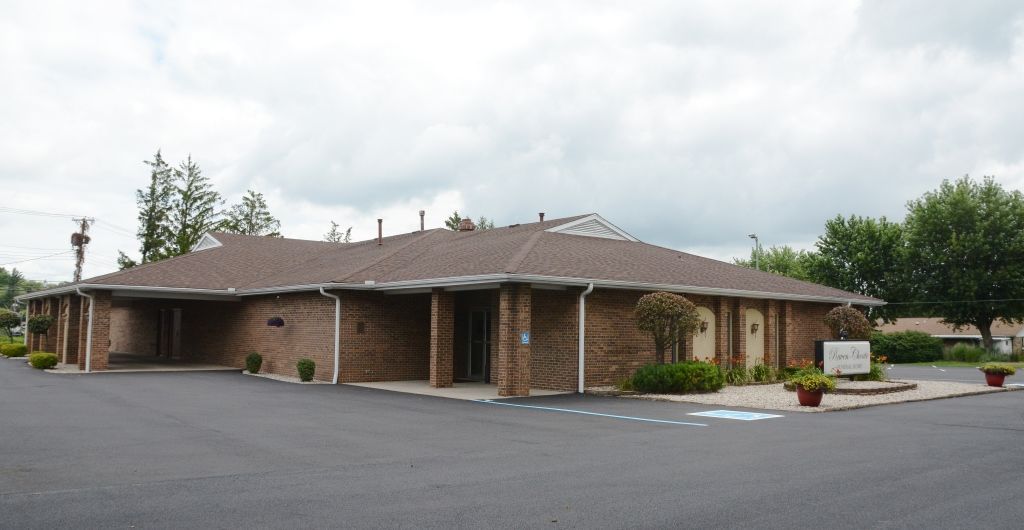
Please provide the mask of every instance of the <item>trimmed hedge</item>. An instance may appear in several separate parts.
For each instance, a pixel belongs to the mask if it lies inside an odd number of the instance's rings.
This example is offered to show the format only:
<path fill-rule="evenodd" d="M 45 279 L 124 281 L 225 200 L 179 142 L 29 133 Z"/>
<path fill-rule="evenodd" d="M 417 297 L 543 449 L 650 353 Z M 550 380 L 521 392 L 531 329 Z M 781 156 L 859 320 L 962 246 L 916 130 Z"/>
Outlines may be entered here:
<path fill-rule="evenodd" d="M 312 381 L 315 373 L 316 366 L 314 361 L 307 358 L 303 358 L 298 361 L 296 366 L 301 381 L 306 382 Z"/>
<path fill-rule="evenodd" d="M 4 344 L 0 344 L 0 354 L 10 357 L 24 357 L 27 353 L 27 347 L 25 344 L 15 343 L 6 343 Z"/>
<path fill-rule="evenodd" d="M 254 374 L 258 373 L 262 365 L 263 360 L 261 355 L 255 352 L 251 352 L 253 353 L 248 354 L 245 360 L 245 364 L 247 369 L 249 373 Z"/>
<path fill-rule="evenodd" d="M 29 362 L 34 368 L 41 369 L 50 369 L 55 367 L 58 363 L 58 356 L 54 353 L 38 352 L 28 355 Z"/>
<path fill-rule="evenodd" d="M 942 340 L 919 331 L 905 331 L 890 333 L 874 333 L 871 338 L 871 344 L 872 352 L 877 356 L 885 356 L 890 363 L 930 362 L 942 359 L 943 353 Z"/>
<path fill-rule="evenodd" d="M 691 361 L 671 364 L 652 364 L 641 367 L 634 375 L 632 379 L 632 385 L 635 390 L 646 393 L 679 393 L 712 392 L 720 390 L 724 385 L 724 377 L 718 367 L 712 364 Z"/>

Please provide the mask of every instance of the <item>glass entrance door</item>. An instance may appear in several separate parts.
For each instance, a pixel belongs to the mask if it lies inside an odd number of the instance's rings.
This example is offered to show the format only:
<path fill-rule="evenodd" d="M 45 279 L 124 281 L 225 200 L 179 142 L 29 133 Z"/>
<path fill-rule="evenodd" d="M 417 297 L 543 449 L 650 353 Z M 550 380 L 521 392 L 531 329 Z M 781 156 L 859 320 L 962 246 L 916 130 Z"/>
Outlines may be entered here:
<path fill-rule="evenodd" d="M 471 380 L 480 381 L 487 381 L 488 364 L 490 347 L 489 336 L 490 312 L 486 310 L 472 310 L 470 314 L 469 325 L 470 330 L 466 377 Z"/>

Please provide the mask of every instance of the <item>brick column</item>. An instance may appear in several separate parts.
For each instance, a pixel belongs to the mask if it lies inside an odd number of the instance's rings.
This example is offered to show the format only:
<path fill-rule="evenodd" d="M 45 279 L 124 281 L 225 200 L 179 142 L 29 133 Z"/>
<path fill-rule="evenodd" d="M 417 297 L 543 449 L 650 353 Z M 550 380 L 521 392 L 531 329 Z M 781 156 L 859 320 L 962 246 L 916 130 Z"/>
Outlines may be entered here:
<path fill-rule="evenodd" d="M 745 301 L 741 299 L 736 301 L 734 313 L 734 347 L 733 356 L 735 361 L 734 364 L 740 366 L 746 366 L 746 342 L 747 332 L 746 311 L 747 305 Z"/>
<path fill-rule="evenodd" d="M 792 303 L 788 301 L 780 303 L 779 311 L 781 320 L 780 327 L 780 347 L 781 345 L 780 360 L 783 366 L 787 366 L 796 360 L 793 357 L 793 343 L 792 345 L 793 331 L 791 328 L 793 314 Z"/>
<path fill-rule="evenodd" d="M 59 318 L 59 311 L 60 299 L 52 297 L 46 299 L 44 306 L 44 314 L 51 316 L 54 320 L 54 324 L 52 324 L 47 333 L 42 336 L 42 345 L 41 347 L 43 351 L 53 353 L 57 351 L 58 337 L 59 336 L 57 322 Z"/>
<path fill-rule="evenodd" d="M 64 337 L 63 344 L 59 347 L 63 348 L 61 352 L 62 362 L 71 363 L 77 363 L 78 359 L 79 345 L 80 319 L 80 312 L 81 304 L 78 296 L 73 295 L 69 295 L 66 300 L 67 308 L 67 316 L 65 322 L 65 329 L 62 335 Z"/>
<path fill-rule="evenodd" d="M 694 348 L 693 333 L 686 333 L 680 342 L 683 350 L 680 355 L 678 361 L 690 361 L 694 360 Z"/>
<path fill-rule="evenodd" d="M 529 285 L 515 284 L 502 284 L 499 293 L 499 322 L 498 391 L 500 396 L 528 396 L 530 387 L 530 344 L 522 344 L 521 333 L 530 332 L 532 300 Z"/>
<path fill-rule="evenodd" d="M 766 304 L 766 308 L 765 327 L 767 328 L 764 335 L 766 343 L 765 351 L 767 359 L 767 364 L 772 367 L 781 366 L 777 364 L 778 354 L 776 343 L 777 336 L 776 327 L 778 323 L 778 317 L 777 302 L 773 300 L 769 300 Z"/>
<path fill-rule="evenodd" d="M 730 338 L 728 332 L 728 324 L 731 318 L 731 303 L 729 299 L 717 298 L 714 302 L 712 309 L 715 314 L 715 354 L 721 366 L 728 366 L 729 358 L 729 344 Z"/>
<path fill-rule="evenodd" d="M 430 344 L 430 386 L 437 388 L 444 388 L 453 386 L 453 379 L 454 369 L 453 365 L 454 347 L 454 294 L 435 287 L 432 291 L 431 299 Z"/>
<path fill-rule="evenodd" d="M 107 370 L 109 346 L 111 295 L 110 291 L 94 291 L 87 293 L 93 296 L 95 305 L 94 311 L 94 319 L 92 333 L 92 343 L 90 367 L 92 371 L 100 371 Z M 88 334 L 89 298 L 81 297 L 79 321 L 79 341 L 78 350 L 81 354 L 77 358 L 79 369 L 85 370 L 86 346 Z"/>

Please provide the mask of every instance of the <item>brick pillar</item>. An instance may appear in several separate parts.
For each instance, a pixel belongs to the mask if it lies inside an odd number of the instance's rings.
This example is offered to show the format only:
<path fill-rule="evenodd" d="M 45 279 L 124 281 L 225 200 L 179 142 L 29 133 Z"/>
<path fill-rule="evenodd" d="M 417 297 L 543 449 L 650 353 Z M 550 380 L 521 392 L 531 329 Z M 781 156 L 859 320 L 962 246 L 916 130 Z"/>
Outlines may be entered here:
<path fill-rule="evenodd" d="M 686 333 L 682 338 L 681 343 L 683 351 L 679 357 L 678 361 L 690 361 L 694 360 L 694 348 L 693 333 Z"/>
<path fill-rule="evenodd" d="M 734 312 L 734 349 L 733 353 L 734 361 L 734 365 L 741 366 L 746 366 L 746 339 L 747 335 L 746 310 L 747 305 L 745 301 L 741 299 L 736 301 Z"/>
<path fill-rule="evenodd" d="M 49 329 L 43 336 L 42 350 L 48 352 L 53 353 L 57 351 L 58 329 L 56 323 L 59 317 L 60 298 L 53 297 L 46 299 L 44 306 L 44 313 L 52 317 L 54 322 Z"/>
<path fill-rule="evenodd" d="M 765 324 L 766 328 L 764 337 L 766 342 L 765 353 L 768 365 L 774 367 L 781 366 L 777 364 L 778 354 L 776 345 L 777 334 L 776 327 L 778 323 L 778 315 L 777 302 L 773 300 L 766 301 L 766 311 Z"/>
<path fill-rule="evenodd" d="M 780 331 L 780 347 L 781 345 L 780 360 L 783 366 L 789 366 L 791 362 L 795 362 L 792 340 L 793 338 L 792 322 L 793 314 L 792 303 L 788 301 L 780 303 L 779 311 L 781 320 Z"/>
<path fill-rule="evenodd" d="M 108 356 L 110 341 L 110 323 L 111 293 L 107 291 L 95 291 L 87 293 L 93 296 L 95 305 L 94 311 L 94 319 L 92 333 L 92 345 L 90 366 L 92 371 L 102 371 L 108 369 Z M 79 321 L 79 343 L 78 350 L 81 354 L 77 358 L 79 369 L 85 370 L 86 346 L 88 334 L 89 298 L 81 297 Z"/>
<path fill-rule="evenodd" d="M 529 285 L 515 284 L 502 284 L 499 293 L 499 324 L 498 391 L 500 396 L 528 396 L 530 385 L 530 344 L 522 344 L 521 333 L 530 332 L 531 312 L 531 293 Z"/>
<path fill-rule="evenodd" d="M 454 349 L 454 294 L 438 288 L 432 289 L 431 302 L 430 341 L 430 386 L 437 388 L 444 388 L 453 386 L 453 379 L 454 369 L 453 365 Z"/>
<path fill-rule="evenodd" d="M 729 344 L 730 338 L 728 332 L 728 324 L 731 318 L 731 304 L 729 299 L 717 298 L 714 303 L 712 309 L 715 314 L 715 353 L 720 365 L 724 367 L 728 366 L 729 358 Z"/>
<path fill-rule="evenodd" d="M 65 329 L 62 335 L 64 337 L 61 352 L 62 361 L 70 364 L 74 364 L 78 362 L 80 319 L 80 313 L 81 303 L 78 296 L 72 295 L 68 295 L 66 302 L 67 315 L 65 321 Z"/>

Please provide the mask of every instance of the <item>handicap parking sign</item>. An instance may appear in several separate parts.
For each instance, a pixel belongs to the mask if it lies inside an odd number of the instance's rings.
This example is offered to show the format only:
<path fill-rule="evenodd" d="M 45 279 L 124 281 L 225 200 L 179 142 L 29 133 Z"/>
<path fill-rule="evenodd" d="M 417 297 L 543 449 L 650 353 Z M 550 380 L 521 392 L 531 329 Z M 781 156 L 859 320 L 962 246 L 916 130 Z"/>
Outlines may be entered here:
<path fill-rule="evenodd" d="M 525 345 L 529 345 L 530 343 L 530 333 L 531 332 L 527 331 L 521 333 L 521 344 Z"/>

